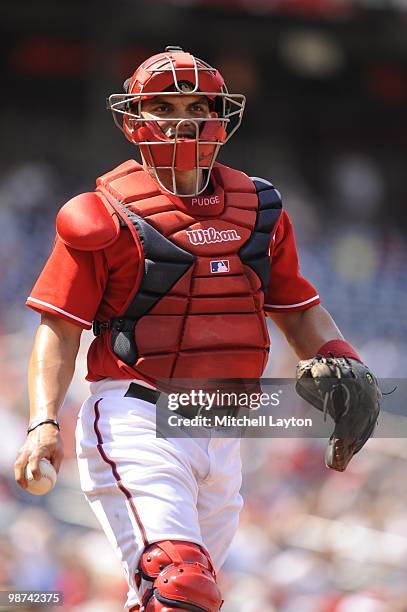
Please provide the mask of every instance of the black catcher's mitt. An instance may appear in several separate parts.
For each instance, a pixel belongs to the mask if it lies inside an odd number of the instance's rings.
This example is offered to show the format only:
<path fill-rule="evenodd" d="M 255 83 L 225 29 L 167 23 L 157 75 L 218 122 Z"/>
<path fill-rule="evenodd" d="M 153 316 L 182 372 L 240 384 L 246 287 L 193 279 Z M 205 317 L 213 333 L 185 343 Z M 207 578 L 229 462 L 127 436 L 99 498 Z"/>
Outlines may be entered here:
<path fill-rule="evenodd" d="M 380 407 L 381 392 L 376 379 L 366 366 L 356 360 L 348 358 L 326 358 L 319 355 L 312 359 L 300 361 L 297 366 L 296 376 L 297 376 L 296 390 L 299 395 L 324 413 L 328 413 L 335 422 L 335 427 L 328 444 L 325 455 L 325 462 L 328 467 L 338 471 L 344 471 L 354 454 L 358 452 L 371 436 L 377 423 Z"/>

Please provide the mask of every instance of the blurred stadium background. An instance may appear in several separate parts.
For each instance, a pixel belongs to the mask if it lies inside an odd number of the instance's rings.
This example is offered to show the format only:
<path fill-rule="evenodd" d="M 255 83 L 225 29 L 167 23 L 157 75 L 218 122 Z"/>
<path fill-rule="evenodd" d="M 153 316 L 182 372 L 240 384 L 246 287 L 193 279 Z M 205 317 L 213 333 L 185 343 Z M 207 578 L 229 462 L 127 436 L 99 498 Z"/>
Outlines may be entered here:
<path fill-rule="evenodd" d="M 25 370 L 38 318 L 23 303 L 52 246 L 57 209 L 74 194 L 92 189 L 96 177 L 136 153 L 116 129 L 103 103 L 108 93 L 121 91 L 122 82 L 142 59 L 170 44 L 179 44 L 220 68 L 231 91 L 246 93 L 248 102 L 245 121 L 219 159 L 251 174 L 271 179 L 282 192 L 285 204 L 294 221 L 304 274 L 318 287 L 324 304 L 379 377 L 404 377 L 407 348 L 407 211 L 406 202 L 407 0 L 205 0 L 149 1 L 3 0 L 0 4 L 1 81 L 0 252 L 0 358 L 1 362 L 0 403 L 0 589 L 64 590 L 66 611 L 75 612 L 119 612 L 126 591 L 119 566 L 80 493 L 75 461 L 73 435 L 77 411 L 88 390 L 83 378 L 86 345 L 92 337 L 86 333 L 76 378 L 62 411 L 66 457 L 56 490 L 44 498 L 33 498 L 15 486 L 11 467 L 24 435 L 27 419 Z M 407 494 L 405 484 L 407 445 L 403 439 L 374 439 L 344 474 L 328 474 L 322 463 L 323 441 L 294 439 L 244 441 L 245 472 L 243 493 L 246 499 L 240 529 L 221 577 L 226 600 L 224 612 L 407 612 Z M 292 376 L 295 358 L 277 332 L 272 329 L 273 349 L 268 375 Z"/>

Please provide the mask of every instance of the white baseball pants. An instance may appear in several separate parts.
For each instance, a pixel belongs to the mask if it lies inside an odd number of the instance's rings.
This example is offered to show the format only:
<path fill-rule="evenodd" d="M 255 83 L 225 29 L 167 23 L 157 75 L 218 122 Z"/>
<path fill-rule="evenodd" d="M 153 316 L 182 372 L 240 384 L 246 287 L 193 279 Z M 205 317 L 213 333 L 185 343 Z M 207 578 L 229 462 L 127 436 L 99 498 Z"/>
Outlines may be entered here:
<path fill-rule="evenodd" d="M 124 397 L 131 381 L 105 380 L 91 384 L 91 395 L 79 412 L 76 434 L 78 463 L 82 490 L 122 563 L 129 586 L 128 597 L 125 607 L 128 609 L 140 602 L 141 595 L 135 583 L 135 574 L 143 548 L 152 542 L 169 539 L 190 541 L 202 545 L 210 554 L 214 567 L 218 571 L 224 562 L 232 539 L 237 528 L 242 499 L 239 493 L 241 482 L 240 438 L 212 437 L 211 428 L 199 428 L 199 439 L 188 436 L 168 439 L 156 438 L 155 421 L 155 406 L 139 399 Z"/>

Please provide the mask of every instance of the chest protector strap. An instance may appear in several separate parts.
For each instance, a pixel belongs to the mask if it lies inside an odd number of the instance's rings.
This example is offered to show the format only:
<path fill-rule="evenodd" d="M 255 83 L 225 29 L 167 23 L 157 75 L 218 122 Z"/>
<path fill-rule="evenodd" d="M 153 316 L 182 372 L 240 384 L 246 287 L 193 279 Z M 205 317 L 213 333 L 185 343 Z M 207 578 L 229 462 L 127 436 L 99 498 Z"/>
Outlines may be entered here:
<path fill-rule="evenodd" d="M 270 268 L 269 251 L 271 236 L 281 213 L 282 207 L 281 195 L 270 182 L 260 179 L 253 178 L 253 181 L 256 188 L 258 199 L 258 208 L 255 226 L 251 237 L 239 251 L 239 255 L 242 262 L 252 268 L 261 281 L 263 293 L 265 292 L 269 283 L 270 277 Z"/>
<path fill-rule="evenodd" d="M 144 252 L 144 270 L 139 287 L 123 316 L 111 318 L 109 326 L 111 330 L 111 344 L 113 352 L 127 365 L 132 365 L 137 361 L 138 353 L 135 341 L 134 329 L 137 322 L 141 317 L 151 310 L 156 303 L 160 300 L 183 275 L 195 261 L 196 257 L 174 244 L 139 216 L 121 204 L 117 204 L 122 219 L 127 217 L 127 222 L 131 223 L 136 231 Z M 124 225 L 129 224 L 124 221 Z"/>

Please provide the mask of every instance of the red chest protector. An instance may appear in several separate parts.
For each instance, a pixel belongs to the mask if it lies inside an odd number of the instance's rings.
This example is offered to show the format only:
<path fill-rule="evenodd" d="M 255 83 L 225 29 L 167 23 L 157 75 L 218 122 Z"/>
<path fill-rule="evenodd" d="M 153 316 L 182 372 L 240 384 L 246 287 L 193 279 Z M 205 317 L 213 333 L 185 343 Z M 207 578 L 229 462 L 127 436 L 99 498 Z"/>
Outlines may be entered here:
<path fill-rule="evenodd" d="M 214 166 L 213 179 L 216 187 L 212 202 L 205 206 L 195 205 L 161 192 L 157 185 L 138 163 L 129 161 L 97 180 L 97 192 L 117 211 L 122 225 L 132 232 L 144 257 L 144 270 L 135 284 L 134 296 L 126 312 L 110 321 L 110 329 L 103 331 L 108 335 L 108 346 L 124 369 L 152 382 L 172 378 L 259 378 L 267 362 L 269 339 L 263 310 L 264 292 L 269 280 L 269 247 L 273 230 L 281 212 L 281 200 L 277 191 L 267 181 L 251 179 L 243 173 L 219 164 Z"/>

